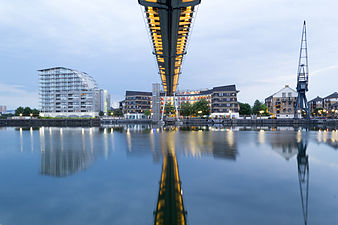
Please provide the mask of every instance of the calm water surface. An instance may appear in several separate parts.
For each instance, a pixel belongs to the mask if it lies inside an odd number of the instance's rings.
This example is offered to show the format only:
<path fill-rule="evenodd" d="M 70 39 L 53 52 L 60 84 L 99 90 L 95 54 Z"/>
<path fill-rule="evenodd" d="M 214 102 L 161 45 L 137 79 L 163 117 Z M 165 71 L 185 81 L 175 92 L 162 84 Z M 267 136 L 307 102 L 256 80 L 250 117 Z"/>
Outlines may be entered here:
<path fill-rule="evenodd" d="M 241 225 L 254 224 L 267 225 L 338 224 L 338 132 L 334 130 L 316 131 L 296 130 L 292 128 L 244 130 L 237 128 L 205 128 L 201 129 L 173 128 L 160 129 L 138 126 L 97 128 L 0 128 L 0 224 L 5 225 L 130 225 L 170 224 L 209 225 Z"/>

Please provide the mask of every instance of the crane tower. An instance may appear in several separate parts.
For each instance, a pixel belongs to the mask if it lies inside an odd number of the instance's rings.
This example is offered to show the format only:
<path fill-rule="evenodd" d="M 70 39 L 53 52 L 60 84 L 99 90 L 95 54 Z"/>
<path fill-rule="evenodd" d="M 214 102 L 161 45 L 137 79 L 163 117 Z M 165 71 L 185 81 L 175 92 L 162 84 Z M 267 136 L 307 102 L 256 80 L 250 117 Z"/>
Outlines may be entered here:
<path fill-rule="evenodd" d="M 307 120 L 310 116 L 309 107 L 306 96 L 306 92 L 308 91 L 308 77 L 309 75 L 308 58 L 307 39 L 306 22 L 305 20 L 304 22 L 302 34 L 301 44 L 299 60 L 297 79 L 297 89 L 298 95 L 295 107 L 295 118 L 302 118 L 302 114 Z"/>

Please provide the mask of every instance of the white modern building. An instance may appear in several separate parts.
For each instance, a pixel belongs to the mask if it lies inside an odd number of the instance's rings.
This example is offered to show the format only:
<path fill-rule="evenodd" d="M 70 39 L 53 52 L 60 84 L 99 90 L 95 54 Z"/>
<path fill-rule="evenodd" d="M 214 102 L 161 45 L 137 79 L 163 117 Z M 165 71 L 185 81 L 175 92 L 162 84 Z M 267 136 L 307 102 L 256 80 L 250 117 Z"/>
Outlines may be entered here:
<path fill-rule="evenodd" d="M 54 68 L 43 69 L 38 71 L 39 75 L 40 87 L 39 93 L 40 99 L 40 108 L 41 112 L 40 115 L 44 117 L 97 117 L 100 110 L 100 92 L 94 79 L 86 73 L 62 67 L 56 67 Z"/>

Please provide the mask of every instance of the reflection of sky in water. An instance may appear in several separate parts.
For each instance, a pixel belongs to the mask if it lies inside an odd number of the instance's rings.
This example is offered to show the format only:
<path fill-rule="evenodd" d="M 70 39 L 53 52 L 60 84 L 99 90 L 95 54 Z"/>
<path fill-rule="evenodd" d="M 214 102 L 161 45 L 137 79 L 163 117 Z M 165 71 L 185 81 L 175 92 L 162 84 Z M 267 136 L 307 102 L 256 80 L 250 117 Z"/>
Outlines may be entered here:
<path fill-rule="evenodd" d="M 274 130 L 267 128 L 243 131 L 239 128 L 223 128 L 181 129 L 169 128 L 164 130 L 145 126 L 128 126 L 107 128 L 9 128 L 0 130 L 0 177 L 3 183 L 0 187 L 0 224 L 72 224 L 153 224 L 153 212 L 157 202 L 162 156 L 167 151 L 175 151 L 178 159 L 185 208 L 188 212 L 187 219 L 189 224 L 289 224 L 304 224 L 298 178 L 297 159 L 300 144 L 307 144 L 307 154 L 309 158 L 309 195 L 308 224 L 336 224 L 338 205 L 337 197 L 338 182 L 335 178 L 338 171 L 337 132 L 325 130 L 308 132 L 288 128 Z"/>

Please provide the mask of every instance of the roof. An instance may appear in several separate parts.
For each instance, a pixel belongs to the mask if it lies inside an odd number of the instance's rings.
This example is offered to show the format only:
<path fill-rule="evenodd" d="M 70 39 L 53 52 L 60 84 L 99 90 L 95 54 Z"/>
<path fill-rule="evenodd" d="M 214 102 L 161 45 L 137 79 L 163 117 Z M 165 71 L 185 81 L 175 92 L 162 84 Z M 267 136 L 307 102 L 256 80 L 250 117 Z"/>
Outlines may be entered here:
<path fill-rule="evenodd" d="M 310 101 L 308 102 L 313 102 L 322 101 L 323 99 L 318 96 Z"/>
<path fill-rule="evenodd" d="M 297 97 L 298 95 L 297 91 L 296 91 L 289 87 L 289 85 L 285 85 L 285 87 L 280 90 L 267 98 L 265 99 L 268 99 L 272 97 L 275 98 L 280 98 L 284 96 L 281 94 L 286 93 L 293 93 L 290 95 L 292 95 L 291 97 Z M 291 96 L 286 95 L 285 97 L 289 97 Z"/>
<path fill-rule="evenodd" d="M 324 99 L 333 98 L 338 98 L 338 93 L 336 92 L 335 92 L 330 95 L 324 98 Z"/>
<path fill-rule="evenodd" d="M 213 91 L 237 91 L 236 89 L 236 85 L 226 85 L 228 86 L 223 86 L 215 87 L 211 90 Z"/>
<path fill-rule="evenodd" d="M 41 72 L 44 71 L 52 70 L 57 69 L 62 69 L 71 70 L 73 69 L 62 67 L 50 67 L 52 68 L 48 68 L 37 70 Z"/>
<path fill-rule="evenodd" d="M 136 91 L 126 91 L 126 96 L 152 96 L 152 92 L 148 92 Z"/>

